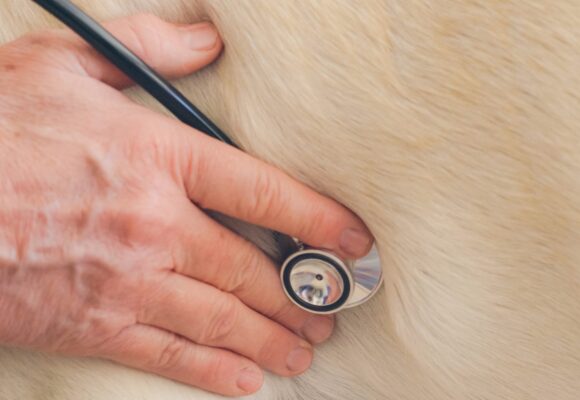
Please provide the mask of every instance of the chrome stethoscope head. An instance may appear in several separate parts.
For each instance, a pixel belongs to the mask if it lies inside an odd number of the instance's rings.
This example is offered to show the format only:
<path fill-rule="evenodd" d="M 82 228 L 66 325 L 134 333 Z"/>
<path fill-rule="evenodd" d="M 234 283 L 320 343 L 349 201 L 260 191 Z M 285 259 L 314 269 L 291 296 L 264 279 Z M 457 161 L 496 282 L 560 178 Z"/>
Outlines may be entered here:
<path fill-rule="evenodd" d="M 344 260 L 329 251 L 305 248 L 298 242 L 298 250 L 290 255 L 283 264 L 280 273 L 283 289 L 291 301 L 301 308 L 310 312 L 320 314 L 327 314 L 334 313 L 344 308 L 350 308 L 364 303 L 374 295 L 382 283 L 383 277 L 377 250 L 374 246 L 366 257 L 356 260 Z"/>

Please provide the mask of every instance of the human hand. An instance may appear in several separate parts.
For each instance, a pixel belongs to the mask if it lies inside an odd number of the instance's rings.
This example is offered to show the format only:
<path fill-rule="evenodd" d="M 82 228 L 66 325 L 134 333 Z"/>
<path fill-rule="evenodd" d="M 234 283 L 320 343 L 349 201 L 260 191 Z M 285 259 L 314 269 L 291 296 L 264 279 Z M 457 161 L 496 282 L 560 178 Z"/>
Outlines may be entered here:
<path fill-rule="evenodd" d="M 283 294 L 276 268 L 260 250 L 209 218 L 201 209 L 210 209 L 295 236 L 314 246 L 330 249 L 343 256 L 360 257 L 369 250 L 372 238 L 360 220 L 342 206 L 318 194 L 273 167 L 191 129 L 177 121 L 139 106 L 117 90 L 130 84 L 129 80 L 75 35 L 62 29 L 32 33 L 0 48 L 0 316 L 0 343 L 71 355 L 101 357 L 226 395 L 242 395 L 258 390 L 263 380 L 261 367 L 287 377 L 303 372 L 312 362 L 312 343 L 321 343 L 331 334 L 333 318 L 309 314 L 293 305 Z M 187 75 L 212 61 L 223 48 L 213 25 L 174 26 L 149 15 L 112 21 L 106 25 L 121 40 L 164 75 L 172 77 Z"/>

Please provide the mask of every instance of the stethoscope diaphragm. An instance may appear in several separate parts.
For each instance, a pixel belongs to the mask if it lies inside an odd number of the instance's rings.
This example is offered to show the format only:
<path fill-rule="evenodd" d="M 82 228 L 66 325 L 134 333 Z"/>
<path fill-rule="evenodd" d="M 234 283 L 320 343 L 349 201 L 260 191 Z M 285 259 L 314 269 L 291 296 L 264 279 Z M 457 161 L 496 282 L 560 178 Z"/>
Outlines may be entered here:
<path fill-rule="evenodd" d="M 305 249 L 294 252 L 283 263 L 280 274 L 284 290 L 289 299 L 298 306 L 312 313 L 325 314 L 334 313 L 342 309 L 357 306 L 367 301 L 376 293 L 382 282 L 383 277 L 377 250 L 374 246 L 366 257 L 356 260 L 344 260 L 329 251 L 314 249 Z"/>

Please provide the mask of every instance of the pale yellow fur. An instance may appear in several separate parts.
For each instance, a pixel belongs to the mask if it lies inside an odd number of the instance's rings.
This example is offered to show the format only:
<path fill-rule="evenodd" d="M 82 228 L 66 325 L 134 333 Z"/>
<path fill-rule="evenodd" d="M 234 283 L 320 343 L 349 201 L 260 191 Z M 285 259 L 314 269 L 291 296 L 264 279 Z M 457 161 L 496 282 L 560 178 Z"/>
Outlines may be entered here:
<path fill-rule="evenodd" d="M 209 19 L 217 24 L 227 46 L 218 64 L 178 84 L 188 96 L 251 153 L 274 164 L 350 207 L 366 221 L 377 239 L 385 272 L 385 290 L 369 305 L 341 313 L 334 339 L 319 348 L 312 371 L 294 380 L 270 377 L 256 399 L 466 399 L 513 400 L 522 399 L 571 400 L 580 398 L 580 4 L 575 0 L 502 1 L 498 0 L 307 0 L 199 0 L 76 1 L 100 19 L 147 11 L 181 23 Z M 204 399 L 212 396 L 172 382 L 101 361 L 66 359 L 6 349 L 0 351 L 0 399 Z M 31 29 L 38 29 L 55 23 L 28 0 L 0 0 L 0 41 L 7 41 Z"/>

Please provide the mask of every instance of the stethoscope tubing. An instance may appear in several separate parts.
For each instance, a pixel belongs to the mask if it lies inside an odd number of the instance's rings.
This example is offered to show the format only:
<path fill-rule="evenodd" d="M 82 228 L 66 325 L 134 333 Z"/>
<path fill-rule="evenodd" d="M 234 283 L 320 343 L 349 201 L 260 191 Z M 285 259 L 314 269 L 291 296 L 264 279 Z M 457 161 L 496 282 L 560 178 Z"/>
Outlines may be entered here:
<path fill-rule="evenodd" d="M 74 31 L 119 69 L 157 100 L 178 119 L 191 127 L 232 146 L 237 147 L 231 139 L 194 105 L 178 90 L 141 59 L 118 40 L 101 25 L 68 0 L 32 0 Z"/>

